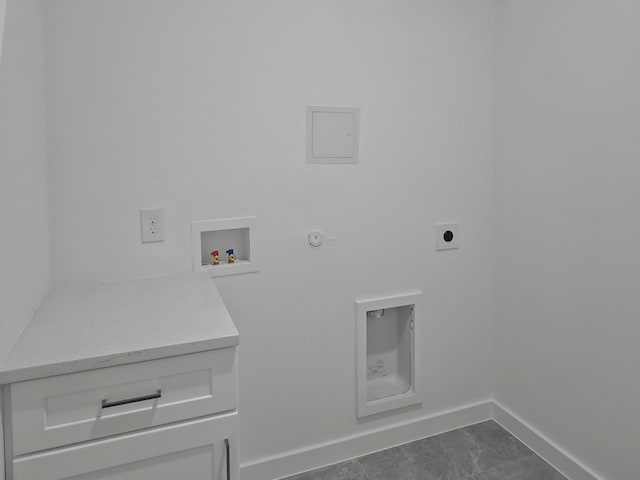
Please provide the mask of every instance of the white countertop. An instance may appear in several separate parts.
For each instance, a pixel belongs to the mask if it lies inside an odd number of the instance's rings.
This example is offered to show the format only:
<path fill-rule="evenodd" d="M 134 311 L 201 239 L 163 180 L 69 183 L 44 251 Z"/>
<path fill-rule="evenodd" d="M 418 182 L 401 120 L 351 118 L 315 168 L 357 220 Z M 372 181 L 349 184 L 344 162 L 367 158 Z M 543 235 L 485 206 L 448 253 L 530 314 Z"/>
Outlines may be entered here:
<path fill-rule="evenodd" d="M 99 284 L 55 288 L 47 295 L 0 368 L 0 385 L 20 381 L 192 353 L 237 345 L 239 341 L 239 334 L 211 278 L 202 274 L 184 275 Z"/>

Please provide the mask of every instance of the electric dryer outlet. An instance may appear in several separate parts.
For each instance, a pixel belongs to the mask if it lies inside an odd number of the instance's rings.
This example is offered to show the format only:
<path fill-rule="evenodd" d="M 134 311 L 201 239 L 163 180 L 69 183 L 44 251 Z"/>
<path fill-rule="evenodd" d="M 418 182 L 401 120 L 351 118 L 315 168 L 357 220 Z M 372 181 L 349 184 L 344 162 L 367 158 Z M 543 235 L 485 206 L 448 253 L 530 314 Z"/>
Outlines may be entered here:
<path fill-rule="evenodd" d="M 459 222 L 444 222 L 436 224 L 436 250 L 440 251 L 444 250 L 459 249 Z"/>

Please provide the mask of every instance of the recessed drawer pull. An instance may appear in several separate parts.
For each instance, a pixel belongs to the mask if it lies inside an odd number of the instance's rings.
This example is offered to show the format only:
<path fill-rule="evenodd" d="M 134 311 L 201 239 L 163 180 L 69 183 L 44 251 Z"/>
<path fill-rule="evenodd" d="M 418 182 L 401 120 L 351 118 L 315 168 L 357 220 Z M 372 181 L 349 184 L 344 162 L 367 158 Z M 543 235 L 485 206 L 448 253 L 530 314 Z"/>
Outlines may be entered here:
<path fill-rule="evenodd" d="M 102 400 L 102 408 L 104 409 L 132 403 L 140 402 L 150 400 L 158 399 L 162 397 L 162 392 L 159 388 L 156 393 L 148 395 L 110 402 L 105 399 Z"/>

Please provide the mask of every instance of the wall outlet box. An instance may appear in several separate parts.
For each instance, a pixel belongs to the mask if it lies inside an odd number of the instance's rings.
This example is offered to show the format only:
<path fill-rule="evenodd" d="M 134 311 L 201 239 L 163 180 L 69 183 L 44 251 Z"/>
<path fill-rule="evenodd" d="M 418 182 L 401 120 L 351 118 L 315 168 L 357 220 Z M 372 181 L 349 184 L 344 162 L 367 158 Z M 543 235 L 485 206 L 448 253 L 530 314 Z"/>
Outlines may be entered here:
<path fill-rule="evenodd" d="M 448 222 L 446 223 L 440 223 L 436 224 L 436 251 L 444 250 L 459 249 L 459 222 Z"/>
<path fill-rule="evenodd" d="M 155 208 L 151 209 L 140 209 L 141 242 L 143 243 L 164 242 L 164 217 L 162 208 Z"/>
<path fill-rule="evenodd" d="M 421 366 L 421 343 L 415 341 L 417 332 L 421 328 L 420 309 L 422 293 L 415 292 L 394 296 L 356 301 L 357 309 L 356 345 L 357 361 L 357 414 L 359 418 L 422 403 Z"/>
<path fill-rule="evenodd" d="M 238 217 L 232 218 L 204 220 L 192 222 L 192 266 L 194 272 L 206 272 L 212 277 L 217 277 L 258 272 L 258 266 L 256 242 L 256 217 Z M 236 258 L 231 264 L 226 252 L 232 249 Z M 218 263 L 214 264 L 213 251 L 218 251 Z"/>

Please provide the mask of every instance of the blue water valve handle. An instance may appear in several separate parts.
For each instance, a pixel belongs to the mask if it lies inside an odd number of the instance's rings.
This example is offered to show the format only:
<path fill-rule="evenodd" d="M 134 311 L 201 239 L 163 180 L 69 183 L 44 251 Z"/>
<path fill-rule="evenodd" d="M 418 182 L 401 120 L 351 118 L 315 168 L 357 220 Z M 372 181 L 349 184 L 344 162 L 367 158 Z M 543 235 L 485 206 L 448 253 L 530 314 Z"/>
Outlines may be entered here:
<path fill-rule="evenodd" d="M 228 255 L 233 254 L 234 254 L 234 250 L 232 249 L 228 249 L 226 252 Z"/>

